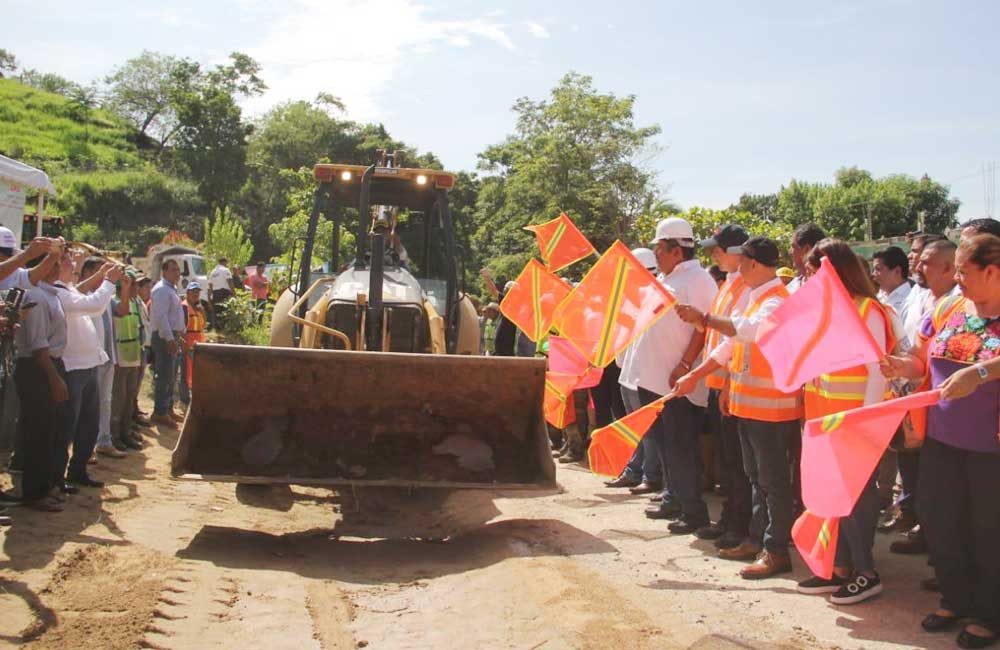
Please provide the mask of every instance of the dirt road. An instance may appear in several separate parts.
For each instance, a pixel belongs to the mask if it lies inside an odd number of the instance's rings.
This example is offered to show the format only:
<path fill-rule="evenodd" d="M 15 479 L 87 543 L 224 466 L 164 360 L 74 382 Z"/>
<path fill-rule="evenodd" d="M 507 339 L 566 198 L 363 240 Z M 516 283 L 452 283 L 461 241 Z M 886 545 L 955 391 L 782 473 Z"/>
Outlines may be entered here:
<path fill-rule="evenodd" d="M 797 595 L 793 589 L 806 570 L 797 562 L 795 576 L 750 584 L 736 577 L 740 565 L 716 559 L 708 542 L 667 534 L 664 523 L 644 519 L 645 499 L 603 488 L 600 480 L 577 466 L 559 468 L 564 493 L 529 499 L 498 499 L 501 516 L 475 533 L 445 542 L 330 539 L 335 498 L 326 490 L 234 487 L 169 479 L 168 462 L 177 431 L 150 431 L 148 448 L 123 460 L 102 460 L 92 473 L 109 484 L 101 491 L 87 490 L 71 498 L 65 512 L 54 516 L 16 509 L 14 526 L 0 533 L 0 647 L 201 649 L 206 648 L 324 649 L 371 648 L 506 648 L 554 650 L 564 648 L 952 648 L 952 638 L 919 633 L 920 616 L 934 607 L 935 597 L 919 590 L 919 579 L 928 575 L 924 557 L 904 558 L 887 553 L 888 538 L 880 537 L 877 555 L 887 591 L 879 598 L 859 606 L 836 608 L 822 598 Z"/>

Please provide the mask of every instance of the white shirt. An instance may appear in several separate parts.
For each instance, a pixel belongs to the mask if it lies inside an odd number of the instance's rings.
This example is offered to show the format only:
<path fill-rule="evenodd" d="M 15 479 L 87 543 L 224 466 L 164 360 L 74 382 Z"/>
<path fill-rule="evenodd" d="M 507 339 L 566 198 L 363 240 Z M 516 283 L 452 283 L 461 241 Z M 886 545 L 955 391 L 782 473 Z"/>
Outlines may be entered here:
<path fill-rule="evenodd" d="M 907 299 L 913 288 L 908 281 L 905 281 L 889 293 L 879 290 L 878 295 L 879 301 L 886 305 L 890 306 L 894 310 L 901 320 L 905 320 L 906 312 Z"/>
<path fill-rule="evenodd" d="M 789 293 L 789 294 L 793 294 L 802 287 L 805 281 L 804 276 L 797 276 L 791 280 L 786 287 Z"/>
<path fill-rule="evenodd" d="M 899 314 L 903 325 L 903 331 L 907 339 L 907 346 L 912 347 L 915 342 L 924 317 L 934 304 L 933 297 L 929 288 L 914 285 L 907 296 L 903 309 Z"/>
<path fill-rule="evenodd" d="M 232 291 L 229 281 L 232 279 L 232 273 L 228 268 L 220 264 L 214 268 L 208 279 L 210 293 L 208 297 L 211 298 L 211 292 L 222 290 Z"/>
<path fill-rule="evenodd" d="M 65 312 L 67 325 L 67 343 L 62 357 L 67 371 L 94 368 L 108 362 L 109 358 L 104 349 L 103 343 L 94 324 L 92 316 L 100 316 L 106 309 L 115 294 L 115 285 L 105 279 L 96 291 L 90 294 L 82 294 L 76 288 L 57 287 L 57 296 Z"/>
<path fill-rule="evenodd" d="M 5 291 L 14 288 L 18 288 L 27 291 L 34 286 L 30 281 L 29 270 L 25 268 L 17 268 L 14 272 L 9 275 L 0 282 L 0 291 Z"/>
<path fill-rule="evenodd" d="M 735 341 L 751 344 L 755 343 L 757 331 L 761 323 L 779 306 L 784 302 L 785 298 L 780 296 L 772 296 L 762 303 L 759 309 L 752 315 L 746 318 L 743 314 L 764 294 L 772 288 L 783 284 L 781 278 L 775 278 L 760 286 L 747 292 L 748 296 L 746 306 L 732 312 L 732 321 L 737 333 L 734 337 L 724 337 L 722 341 L 711 354 L 711 358 L 725 367 L 731 358 Z"/>
<path fill-rule="evenodd" d="M 864 405 L 879 403 L 884 400 L 887 387 L 887 381 L 880 371 L 878 362 L 874 362 L 865 365 L 868 376 L 865 387 Z M 880 350 L 884 350 L 886 344 L 885 327 L 878 309 L 870 308 L 866 320 L 866 325 Z"/>
<path fill-rule="evenodd" d="M 671 373 L 681 360 L 695 331 L 694 326 L 681 320 L 675 310 L 671 310 L 632 343 L 625 351 L 619 383 L 625 387 L 636 391 L 640 387 L 662 396 L 670 392 L 669 378 Z M 719 288 L 711 276 L 696 259 L 678 264 L 668 276 L 659 275 L 658 279 L 680 302 L 692 305 L 701 311 L 708 311 Z M 708 391 L 703 380 L 686 398 L 694 404 L 703 407 L 707 406 Z"/>

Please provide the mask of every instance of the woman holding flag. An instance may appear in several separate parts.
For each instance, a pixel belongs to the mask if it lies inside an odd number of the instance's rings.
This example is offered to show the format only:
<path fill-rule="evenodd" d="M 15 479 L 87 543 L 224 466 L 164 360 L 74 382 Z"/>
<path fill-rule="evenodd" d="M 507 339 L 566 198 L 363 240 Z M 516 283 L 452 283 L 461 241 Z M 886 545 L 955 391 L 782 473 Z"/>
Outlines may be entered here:
<path fill-rule="evenodd" d="M 962 648 L 982 648 L 995 644 L 1000 634 L 1000 442 L 1000 383 L 996 366 L 1000 353 L 1000 238 L 987 234 L 964 239 L 957 250 L 955 277 L 963 295 L 942 300 L 922 324 L 916 347 L 909 356 L 887 358 L 881 363 L 884 376 L 917 379 L 929 375 L 931 389 L 942 388 L 943 397 L 966 395 L 952 400 L 944 399 L 928 409 L 926 441 L 921 451 L 918 508 L 942 596 L 939 609 L 925 617 L 921 625 L 930 632 L 951 629 L 964 617 L 972 618 L 956 638 Z"/>
<path fill-rule="evenodd" d="M 883 589 L 879 575 L 875 569 L 872 551 L 880 506 L 879 496 L 876 487 L 877 469 L 867 481 L 850 514 L 840 520 L 833 574 L 829 579 L 817 575 L 798 584 L 798 592 L 806 594 L 831 594 L 831 602 L 841 605 L 859 603 L 880 593 Z M 845 242 L 825 238 L 813 248 L 805 261 L 806 275 L 810 276 L 818 271 L 824 258 L 830 262 L 857 308 L 860 315 L 879 348 L 888 354 L 893 350 L 898 336 L 893 332 L 901 326 L 877 299 L 876 288 L 861 261 Z M 813 419 L 883 401 L 887 388 L 887 381 L 880 373 L 877 363 L 872 363 L 820 375 L 804 386 L 805 419 Z"/>

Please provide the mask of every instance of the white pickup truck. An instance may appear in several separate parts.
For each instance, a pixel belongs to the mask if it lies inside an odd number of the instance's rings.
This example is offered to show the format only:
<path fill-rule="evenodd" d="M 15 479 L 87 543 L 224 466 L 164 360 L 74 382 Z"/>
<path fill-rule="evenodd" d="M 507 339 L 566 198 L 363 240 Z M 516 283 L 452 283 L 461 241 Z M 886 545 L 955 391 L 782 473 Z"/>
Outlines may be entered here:
<path fill-rule="evenodd" d="M 187 286 L 190 282 L 197 281 L 201 287 L 203 296 L 207 296 L 207 271 L 205 259 L 198 250 L 184 246 L 160 244 L 150 248 L 149 257 L 133 260 L 139 268 L 156 282 L 160 280 L 162 265 L 167 261 L 173 259 L 178 263 L 181 271 L 181 278 L 177 292 L 183 296 Z"/>

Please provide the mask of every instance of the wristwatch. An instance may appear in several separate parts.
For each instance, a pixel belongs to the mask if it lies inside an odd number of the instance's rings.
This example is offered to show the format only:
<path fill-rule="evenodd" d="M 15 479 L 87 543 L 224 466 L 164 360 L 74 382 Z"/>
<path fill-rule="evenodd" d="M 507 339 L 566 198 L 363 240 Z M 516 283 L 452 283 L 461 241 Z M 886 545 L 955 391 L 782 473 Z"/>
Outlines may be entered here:
<path fill-rule="evenodd" d="M 988 378 L 989 373 L 986 367 L 982 363 L 978 363 L 973 366 L 974 367 L 981 381 L 985 382 Z"/>

